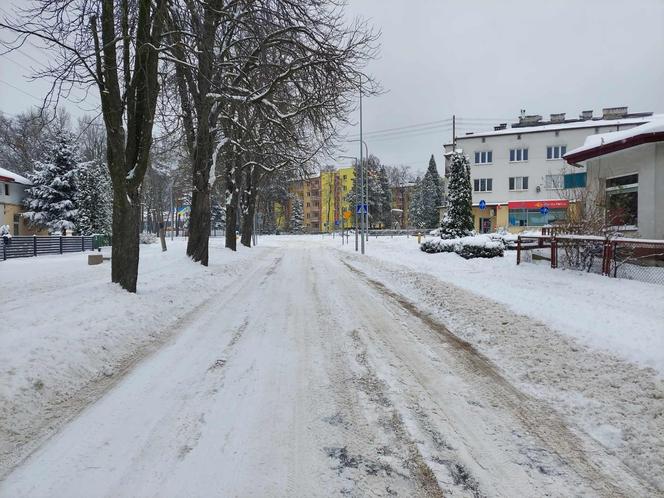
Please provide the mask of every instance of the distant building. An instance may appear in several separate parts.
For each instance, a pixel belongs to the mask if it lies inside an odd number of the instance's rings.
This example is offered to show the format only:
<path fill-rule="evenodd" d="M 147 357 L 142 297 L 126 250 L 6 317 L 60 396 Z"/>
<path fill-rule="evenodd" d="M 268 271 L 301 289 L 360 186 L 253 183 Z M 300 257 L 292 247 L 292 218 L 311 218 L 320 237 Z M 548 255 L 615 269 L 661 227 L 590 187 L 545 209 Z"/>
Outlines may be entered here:
<path fill-rule="evenodd" d="M 587 170 L 588 189 L 593 195 L 589 196 L 591 202 L 599 202 L 604 208 L 607 226 L 648 239 L 664 239 L 664 116 L 645 124 L 627 130 L 588 137 L 583 146 L 570 151 L 564 158 L 570 165 Z"/>
<path fill-rule="evenodd" d="M 567 189 L 586 188 L 586 172 L 584 167 L 570 168 L 563 159 L 567 151 L 581 146 L 586 138 L 591 135 L 628 129 L 651 121 L 654 117 L 652 112 L 629 113 L 627 107 L 605 108 L 601 117 L 593 117 L 593 111 L 585 111 L 576 119 L 566 119 L 564 114 L 552 114 L 549 121 L 543 121 L 541 116 L 521 115 L 518 122 L 508 127 L 506 123 L 502 123 L 489 132 L 471 133 L 458 137 L 456 146 L 469 156 L 471 164 L 471 179 L 473 191 L 473 212 L 476 231 L 487 232 L 503 227 L 516 231 L 552 223 L 566 218 L 569 202 L 564 193 Z M 449 154 L 453 148 L 452 144 L 446 144 L 446 172 L 449 166 Z"/>
<path fill-rule="evenodd" d="M 397 228 L 397 223 L 399 228 L 408 228 L 411 226 L 410 215 L 410 207 L 416 183 L 412 182 L 409 182 L 399 186 L 391 186 L 391 191 L 392 207 L 394 211 L 392 218 L 394 226 L 389 228 Z"/>
<path fill-rule="evenodd" d="M 0 225 L 9 225 L 11 233 L 15 236 L 22 235 L 31 235 L 40 232 L 30 228 L 21 214 L 25 211 L 23 204 L 25 197 L 25 189 L 31 186 L 31 182 L 22 176 L 0 167 Z"/>

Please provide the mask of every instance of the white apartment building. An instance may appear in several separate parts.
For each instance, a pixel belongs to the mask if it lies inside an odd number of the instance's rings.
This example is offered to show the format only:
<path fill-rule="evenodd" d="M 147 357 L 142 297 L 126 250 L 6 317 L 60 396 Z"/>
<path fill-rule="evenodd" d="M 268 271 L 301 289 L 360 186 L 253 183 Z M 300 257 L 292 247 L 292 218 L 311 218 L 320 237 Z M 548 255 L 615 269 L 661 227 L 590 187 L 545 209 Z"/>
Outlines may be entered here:
<path fill-rule="evenodd" d="M 582 146 L 589 135 L 620 131 L 648 122 L 653 119 L 653 112 L 629 114 L 627 107 L 604 108 L 601 117 L 593 117 L 593 111 L 583 111 L 577 119 L 566 119 L 564 114 L 552 114 L 549 121 L 543 121 L 540 115 L 521 115 L 518 122 L 508 127 L 506 123 L 496 126 L 493 131 L 472 133 L 457 137 L 455 146 L 469 156 L 471 164 L 471 180 L 473 188 L 473 210 L 476 231 L 489 232 L 502 227 L 515 231 L 549 224 L 566 217 L 569 203 L 568 189 L 585 188 L 586 173 L 584 168 L 571 168 L 563 158 L 566 152 Z M 445 149 L 450 153 L 453 149 L 452 144 L 446 144 Z M 450 160 L 446 154 L 446 171 Z"/>

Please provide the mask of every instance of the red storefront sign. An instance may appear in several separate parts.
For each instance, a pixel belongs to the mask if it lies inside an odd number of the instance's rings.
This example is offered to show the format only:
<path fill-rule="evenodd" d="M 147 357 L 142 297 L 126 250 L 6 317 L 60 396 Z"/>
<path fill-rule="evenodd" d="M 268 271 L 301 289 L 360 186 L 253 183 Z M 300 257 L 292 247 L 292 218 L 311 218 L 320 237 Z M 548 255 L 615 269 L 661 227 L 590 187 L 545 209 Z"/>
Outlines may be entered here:
<path fill-rule="evenodd" d="M 550 209 L 564 209 L 568 208 L 569 204 L 569 200 L 554 199 L 556 200 L 548 200 L 526 201 L 508 201 L 508 209 L 539 209 L 543 207 L 546 207 Z"/>

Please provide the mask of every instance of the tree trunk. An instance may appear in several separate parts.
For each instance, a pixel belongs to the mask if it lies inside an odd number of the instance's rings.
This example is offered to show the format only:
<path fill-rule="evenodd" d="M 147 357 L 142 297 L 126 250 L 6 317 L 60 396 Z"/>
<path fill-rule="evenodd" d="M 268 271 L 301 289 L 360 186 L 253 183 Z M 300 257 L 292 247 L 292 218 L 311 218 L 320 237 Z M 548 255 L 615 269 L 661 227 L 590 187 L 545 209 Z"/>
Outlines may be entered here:
<path fill-rule="evenodd" d="M 209 183 L 207 181 L 203 182 L 196 182 L 192 196 L 191 212 L 189 222 L 189 237 L 187 247 L 187 255 L 204 266 L 208 266 L 209 246 L 210 222 L 211 212 Z M 202 174 L 198 176 L 209 176 Z"/>
<path fill-rule="evenodd" d="M 245 175 L 244 198 L 244 202 L 242 224 L 241 243 L 246 247 L 251 247 L 251 240 L 253 232 L 253 224 L 256 202 L 256 190 L 254 187 L 254 178 L 253 168 Z"/>
<path fill-rule="evenodd" d="M 115 188 L 114 191 L 113 214 L 112 257 L 111 261 L 112 271 L 112 282 L 118 283 L 126 290 L 130 292 L 136 292 L 139 256 L 140 204 L 140 198 L 137 191 L 132 192 Z"/>
<path fill-rule="evenodd" d="M 225 247 L 234 251 L 237 251 L 236 238 L 237 211 L 239 186 L 237 181 L 238 177 L 237 170 L 236 161 L 231 160 L 228 164 L 226 174 L 226 224 Z"/>

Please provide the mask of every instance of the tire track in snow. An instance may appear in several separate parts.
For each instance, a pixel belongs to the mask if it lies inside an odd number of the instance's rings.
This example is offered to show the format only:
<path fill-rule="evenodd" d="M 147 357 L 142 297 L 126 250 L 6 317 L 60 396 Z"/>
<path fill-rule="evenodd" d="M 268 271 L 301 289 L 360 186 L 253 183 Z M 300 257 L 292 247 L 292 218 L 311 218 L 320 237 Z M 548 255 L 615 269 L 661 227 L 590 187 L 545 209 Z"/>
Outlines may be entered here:
<path fill-rule="evenodd" d="M 392 290 L 346 261 L 340 260 L 348 270 L 362 279 L 376 291 L 388 298 L 420 321 L 456 352 L 457 357 L 468 372 L 478 379 L 486 387 L 485 392 L 498 404 L 506 407 L 530 433 L 536 436 L 558 459 L 561 463 L 568 467 L 584 480 L 587 485 L 604 496 L 632 496 L 621 484 L 625 484 L 628 489 L 634 486 L 655 495 L 657 492 L 635 475 L 631 469 L 611 458 L 598 458 L 598 454 L 590 455 L 584 449 L 584 444 L 553 411 L 516 388 L 502 375 L 493 363 L 470 344 L 457 336 L 427 313 L 419 309 L 412 301 Z"/>

